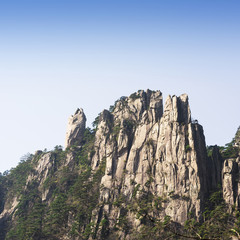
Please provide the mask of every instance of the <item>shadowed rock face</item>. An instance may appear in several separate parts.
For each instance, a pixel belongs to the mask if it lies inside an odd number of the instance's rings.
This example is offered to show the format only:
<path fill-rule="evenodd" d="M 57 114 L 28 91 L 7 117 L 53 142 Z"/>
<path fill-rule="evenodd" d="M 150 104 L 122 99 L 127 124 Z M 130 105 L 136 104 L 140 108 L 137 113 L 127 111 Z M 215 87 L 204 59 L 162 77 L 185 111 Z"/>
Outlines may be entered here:
<path fill-rule="evenodd" d="M 236 162 L 236 159 L 228 159 L 224 161 L 223 170 L 222 169 L 223 189 L 223 197 L 227 204 L 229 204 L 230 207 L 234 205 L 237 205 L 235 206 L 239 207 L 239 192 L 240 194 L 239 171 L 240 168 L 239 157 Z"/>
<path fill-rule="evenodd" d="M 66 148 L 72 145 L 80 145 L 83 139 L 83 135 L 85 130 L 86 124 L 86 117 L 83 111 L 83 109 L 77 109 L 77 110 L 74 115 L 72 115 L 69 119 L 68 123 L 66 136 L 65 145 Z"/>
<path fill-rule="evenodd" d="M 216 146 L 212 146 L 212 152 L 211 156 L 208 157 L 208 165 L 207 163 L 208 170 L 208 174 L 210 177 L 210 182 L 208 183 L 212 190 L 219 188 L 219 184 L 222 184 L 222 176 L 223 160 L 221 155 L 219 151 L 219 147 L 215 145 Z"/>

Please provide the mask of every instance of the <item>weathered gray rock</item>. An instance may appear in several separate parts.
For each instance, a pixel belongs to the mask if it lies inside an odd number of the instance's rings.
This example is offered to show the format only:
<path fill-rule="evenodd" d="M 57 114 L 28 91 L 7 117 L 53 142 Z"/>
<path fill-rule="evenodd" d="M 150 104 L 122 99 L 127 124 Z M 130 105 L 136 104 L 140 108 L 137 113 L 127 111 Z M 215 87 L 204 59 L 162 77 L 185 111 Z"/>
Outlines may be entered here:
<path fill-rule="evenodd" d="M 86 125 L 86 117 L 83 111 L 83 109 L 79 108 L 81 109 L 77 109 L 77 110 L 74 115 L 73 115 L 69 118 L 66 135 L 65 146 L 66 148 L 72 145 L 80 145 L 83 139 L 83 137 Z"/>
<path fill-rule="evenodd" d="M 142 90 L 127 97 L 122 97 L 115 104 L 111 111 L 105 110 L 99 115 L 99 120 L 96 131 L 88 132 L 91 137 L 89 141 L 83 140 L 86 123 L 86 118 L 82 109 L 78 109 L 74 115 L 70 117 L 67 132 L 65 145 L 68 151 L 62 152 L 52 152 L 46 153 L 39 151 L 35 153 L 33 168 L 27 179 L 25 190 L 33 183 L 42 202 L 49 207 L 53 199 L 54 183 L 58 182 L 59 189 L 64 192 L 68 192 L 68 187 L 76 181 L 77 177 L 85 168 L 79 164 L 79 159 L 83 159 L 86 165 L 91 164 L 92 175 L 87 175 L 86 182 L 94 179 L 94 173 L 105 164 L 105 173 L 98 178 L 94 191 L 100 191 L 100 195 L 96 194 L 98 202 L 89 219 L 78 229 L 82 233 L 89 220 L 92 226 L 97 226 L 96 239 L 101 239 L 102 219 L 107 216 L 110 231 L 116 229 L 116 225 L 124 215 L 130 227 L 137 232 L 141 227 L 141 220 L 137 218 L 135 209 L 139 210 L 141 199 L 151 195 L 150 202 L 149 215 L 153 217 L 162 218 L 168 214 L 173 221 L 182 224 L 187 220 L 190 211 L 197 219 L 201 218 L 205 201 L 211 191 L 215 189 L 219 183 L 223 183 L 223 195 L 225 200 L 230 206 L 234 204 L 239 206 L 239 194 L 240 190 L 239 175 L 239 159 L 229 159 L 223 162 L 217 147 L 213 147 L 211 156 L 207 156 L 205 140 L 202 126 L 196 121 L 192 122 L 190 109 L 187 95 L 175 96 L 168 96 L 163 109 L 162 93 L 158 91 Z M 73 210 L 69 212 L 61 239 L 71 239 L 70 230 L 75 221 L 76 214 Z M 14 216 L 14 212 L 19 201 L 18 197 L 10 200 L 1 215 L 0 220 L 10 215 Z M 118 235 L 118 239 L 131 239 L 131 229 L 129 234 L 120 229 L 113 233 Z M 154 209 L 156 199 L 161 199 L 162 203 L 161 209 Z M 49 178 L 52 182 L 51 188 L 46 187 Z M 79 146 L 76 148 L 67 148 L 73 145 Z M 61 181 L 66 175 L 67 181 Z M 81 239 L 76 236 L 75 240 Z M 68 199 L 67 204 L 72 200 Z"/>
<path fill-rule="evenodd" d="M 154 92 L 148 90 L 147 92 L 141 91 L 127 98 L 123 98 L 117 102 L 114 111 L 105 115 L 106 117 L 101 117 L 104 113 L 100 114 L 100 120 L 96 134 L 95 149 L 95 154 L 93 158 L 92 165 L 93 169 L 97 169 L 101 161 L 106 160 L 106 170 L 101 182 L 100 205 L 102 204 L 104 213 L 111 219 L 117 219 L 120 215 L 119 208 L 112 205 L 120 196 L 130 202 L 134 197 L 138 198 L 141 197 L 141 192 L 149 192 L 155 196 L 161 197 L 166 200 L 164 206 L 164 211 L 157 213 L 162 216 L 167 215 L 171 216 L 172 220 L 182 224 L 186 221 L 188 212 L 192 211 L 198 219 L 200 215 L 205 197 L 211 188 L 208 183 L 210 182 L 209 172 L 207 168 L 207 158 L 205 140 L 202 127 L 196 123 L 191 123 L 191 115 L 188 101 L 188 97 L 185 93 L 179 97 L 173 96 L 168 96 L 163 113 L 162 95 L 160 91 Z M 129 212 L 128 218 L 136 229 L 140 223 L 133 214 Z M 113 227 L 115 220 L 110 221 L 110 227 Z M 100 219 L 96 216 L 96 221 Z"/>
<path fill-rule="evenodd" d="M 239 175 L 240 165 L 239 158 L 235 159 L 231 158 L 232 159 L 226 159 L 224 162 L 222 173 L 223 197 L 225 201 L 229 206 L 230 210 L 231 208 L 231 207 L 235 205 L 235 206 L 239 207 L 240 199 L 240 182 Z"/>
<path fill-rule="evenodd" d="M 230 158 L 225 160 L 223 165 L 222 174 L 223 197 L 225 201 L 229 206 L 230 211 L 234 205 L 235 206 L 240 207 L 240 127 L 239 127 L 236 133 L 232 143 L 233 143 L 231 151 L 234 152 L 233 157 Z"/>

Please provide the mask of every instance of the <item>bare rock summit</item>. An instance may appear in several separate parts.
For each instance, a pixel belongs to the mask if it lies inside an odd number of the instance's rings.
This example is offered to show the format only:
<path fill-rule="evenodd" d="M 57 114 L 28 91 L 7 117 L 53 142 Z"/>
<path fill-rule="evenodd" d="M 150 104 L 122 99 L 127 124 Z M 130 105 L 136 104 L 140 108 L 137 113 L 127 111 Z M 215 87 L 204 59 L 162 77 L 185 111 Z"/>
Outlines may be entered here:
<path fill-rule="evenodd" d="M 78 108 L 75 113 L 75 114 L 70 117 L 68 123 L 67 129 L 65 142 L 65 146 L 66 148 L 72 145 L 77 145 L 81 143 L 83 139 L 84 132 L 86 127 L 86 117 L 83 111 L 84 110 L 80 108 L 80 109 Z"/>

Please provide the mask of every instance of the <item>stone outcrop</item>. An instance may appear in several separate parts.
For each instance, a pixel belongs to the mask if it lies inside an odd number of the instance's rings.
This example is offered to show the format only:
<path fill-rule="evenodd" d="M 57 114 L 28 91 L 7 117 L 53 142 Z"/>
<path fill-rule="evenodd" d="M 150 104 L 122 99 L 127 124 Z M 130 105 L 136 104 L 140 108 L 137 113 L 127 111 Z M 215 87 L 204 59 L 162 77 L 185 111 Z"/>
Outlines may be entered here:
<path fill-rule="evenodd" d="M 239 197 L 240 191 L 240 181 L 239 177 L 240 163 L 239 164 L 240 159 L 238 157 L 237 161 L 236 159 L 228 159 L 224 161 L 223 170 L 222 169 L 223 193 L 223 197 L 226 202 L 229 206 L 230 208 L 235 205 L 235 206 L 239 207 L 240 195 Z"/>
<path fill-rule="evenodd" d="M 95 121 L 96 129 L 90 130 L 86 126 L 86 118 L 82 109 L 78 109 L 69 119 L 65 145 L 66 151 L 58 147 L 50 152 L 37 151 L 34 156 L 31 165 L 22 193 L 30 193 L 34 188 L 34 197 L 45 207 L 44 214 L 53 209 L 51 204 L 56 200 L 63 201 L 67 206 L 68 212 L 64 226 L 56 239 L 71 239 L 78 240 L 87 227 L 91 227 L 94 234 L 83 235 L 89 239 L 104 239 L 102 235 L 104 225 L 107 221 L 107 231 L 111 232 L 113 228 L 119 237 L 111 239 L 131 239 L 131 229 L 137 232 L 140 230 L 142 222 L 138 215 L 142 207 L 151 218 L 162 219 L 166 216 L 170 216 L 172 221 L 182 226 L 187 219 L 190 212 L 197 220 L 201 220 L 205 202 L 211 192 L 217 188 L 220 183 L 223 187 L 223 196 L 230 209 L 233 204 L 239 207 L 240 179 L 239 175 L 240 165 L 240 158 L 231 158 L 224 161 L 217 146 L 211 146 L 211 151 L 207 153 L 205 139 L 202 126 L 196 121 L 192 121 L 187 93 L 180 96 L 168 96 L 163 107 L 163 100 L 161 91 L 142 90 L 127 97 L 121 97 L 110 110 L 104 110 Z M 0 226 L 4 226 L 10 218 L 14 223 L 15 213 L 21 200 L 18 196 L 11 198 L 5 204 L 0 217 Z M 91 205 L 91 212 L 81 211 L 78 204 L 83 206 L 94 199 L 95 206 Z M 73 193 L 75 189 L 80 194 L 86 195 L 84 202 L 78 201 Z M 128 224 L 128 231 L 124 231 L 119 222 L 124 219 Z M 29 199 L 27 203 L 29 211 L 34 204 L 34 199 Z M 74 237 L 69 233 L 76 229 Z M 139 206 L 147 201 L 147 206 Z M 237 147 L 239 138 L 235 137 Z M 57 198 L 58 194 L 62 198 Z M 160 206 L 156 206 L 157 201 Z"/>
<path fill-rule="evenodd" d="M 239 127 L 232 142 L 228 144 L 228 150 L 227 148 L 228 154 L 230 153 L 231 157 L 226 159 L 225 160 L 223 165 L 222 174 L 222 179 L 223 197 L 225 201 L 229 206 L 230 211 L 231 210 L 233 206 L 240 207 L 240 127 Z"/>
<path fill-rule="evenodd" d="M 66 148 L 72 145 L 80 145 L 83 139 L 83 135 L 85 130 L 86 124 L 86 117 L 83 111 L 83 109 L 79 108 L 81 109 L 77 109 L 77 110 L 74 115 L 73 115 L 69 118 L 66 135 L 65 146 Z"/>
<path fill-rule="evenodd" d="M 49 192 L 50 189 L 46 188 L 46 189 L 42 186 L 44 186 L 44 183 L 50 174 L 50 171 L 56 171 L 56 166 L 54 154 L 51 153 L 51 152 L 43 154 L 44 153 L 42 153 L 35 155 L 35 157 L 38 156 L 38 160 L 36 166 L 33 171 L 33 173 L 28 176 L 26 183 L 26 190 L 28 186 L 29 185 L 34 182 L 36 183 L 35 186 L 41 194 L 42 201 L 45 201 Z"/>
<path fill-rule="evenodd" d="M 101 161 L 106 160 L 106 170 L 101 182 L 102 188 L 100 195 L 100 202 L 102 202 L 105 213 L 111 219 L 117 219 L 121 214 L 111 203 L 123 196 L 130 201 L 136 193 L 136 186 L 138 189 L 136 197 L 141 197 L 141 192 L 148 192 L 165 199 L 163 215 L 169 215 L 175 221 L 182 224 L 187 220 L 187 215 L 190 211 L 194 213 L 196 217 L 200 217 L 204 199 L 211 188 L 209 172 L 207 168 L 207 157 L 204 137 L 202 128 L 199 124 L 191 122 L 191 115 L 188 101 L 188 97 L 185 93 L 179 97 L 168 95 L 163 112 L 162 95 L 160 91 L 155 92 L 149 91 L 141 91 L 128 98 L 122 98 L 116 103 L 115 108 L 112 113 L 104 111 L 100 116 L 100 121 L 96 132 L 95 151 L 92 161 L 92 168 L 96 169 Z M 137 227 L 139 222 L 129 215 L 133 225 Z"/>
<path fill-rule="evenodd" d="M 216 189 L 220 187 L 218 186 L 222 184 L 222 173 L 223 163 L 223 159 L 219 151 L 219 148 L 216 144 L 215 146 L 211 146 L 209 150 L 210 152 L 210 156 L 208 156 L 208 174 L 210 177 L 208 185 L 210 186 L 210 189 L 214 191 Z"/>

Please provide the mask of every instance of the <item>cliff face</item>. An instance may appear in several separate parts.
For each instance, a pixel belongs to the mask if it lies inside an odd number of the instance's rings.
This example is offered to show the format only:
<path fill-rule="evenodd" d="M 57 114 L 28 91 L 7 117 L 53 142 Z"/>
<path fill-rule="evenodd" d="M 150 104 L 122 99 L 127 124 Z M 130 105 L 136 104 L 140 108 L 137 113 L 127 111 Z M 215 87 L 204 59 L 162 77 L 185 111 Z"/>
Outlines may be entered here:
<path fill-rule="evenodd" d="M 208 182 L 207 159 L 205 143 L 202 127 L 199 124 L 191 122 L 191 117 L 187 95 L 168 97 L 163 112 L 162 96 L 161 92 L 149 92 L 140 92 L 132 97 L 123 99 L 117 103 L 113 112 L 111 113 L 104 111 L 100 116 L 100 120 L 96 134 L 95 149 L 95 154 L 92 160 L 92 168 L 96 169 L 98 165 L 101 161 L 106 159 L 106 170 L 104 175 L 101 180 L 102 188 L 100 192 L 100 200 L 104 208 L 104 212 L 111 219 L 117 219 L 120 215 L 119 209 L 112 206 L 109 202 L 112 203 L 122 196 L 129 201 L 132 199 L 138 185 L 136 197 L 141 197 L 141 192 L 150 192 L 155 196 L 159 196 L 165 199 L 163 215 L 169 215 L 175 221 L 182 224 L 187 220 L 188 211 L 194 212 L 195 216 L 199 218 L 205 196 L 211 188 L 211 183 Z M 133 218 L 133 224 L 136 226 L 140 223 Z"/>
<path fill-rule="evenodd" d="M 231 211 L 231 206 L 235 205 L 235 206 L 239 208 L 240 204 L 240 174 L 239 176 L 240 168 L 240 129 L 239 127 L 232 142 L 228 144 L 228 148 L 224 150 L 223 150 L 225 154 L 227 159 L 225 159 L 223 166 L 222 176 L 223 186 L 223 198 L 229 205 Z"/>
<path fill-rule="evenodd" d="M 231 205 L 235 204 L 239 207 L 239 194 L 240 184 L 235 180 L 239 178 L 239 160 L 227 159 L 224 163 L 217 147 L 213 147 L 211 151 L 211 157 L 208 156 L 202 126 L 191 120 L 191 114 L 187 95 L 175 96 L 168 96 L 164 106 L 161 91 L 137 91 L 129 97 L 122 97 L 111 107 L 111 111 L 105 110 L 95 120 L 96 130 L 86 129 L 86 118 L 82 109 L 78 109 L 74 115 L 70 117 L 66 137 L 66 151 L 57 146 L 53 152 L 46 152 L 39 151 L 24 165 L 14 172 L 25 172 L 21 179 L 22 185 L 17 185 L 20 190 L 16 195 L 13 191 L 4 191 L 4 207 L 1 212 L 0 223 L 5 232 L 0 239 L 108 239 L 134 239 L 134 234 L 140 230 L 143 224 L 150 226 L 152 222 L 156 222 L 168 217 L 177 224 L 183 225 L 189 217 L 189 212 L 196 219 L 201 221 L 206 199 L 213 190 L 217 188 L 218 184 L 223 184 L 223 195 L 226 202 Z M 7 179 L 8 188 L 13 189 L 16 185 L 14 175 L 10 175 Z"/>

